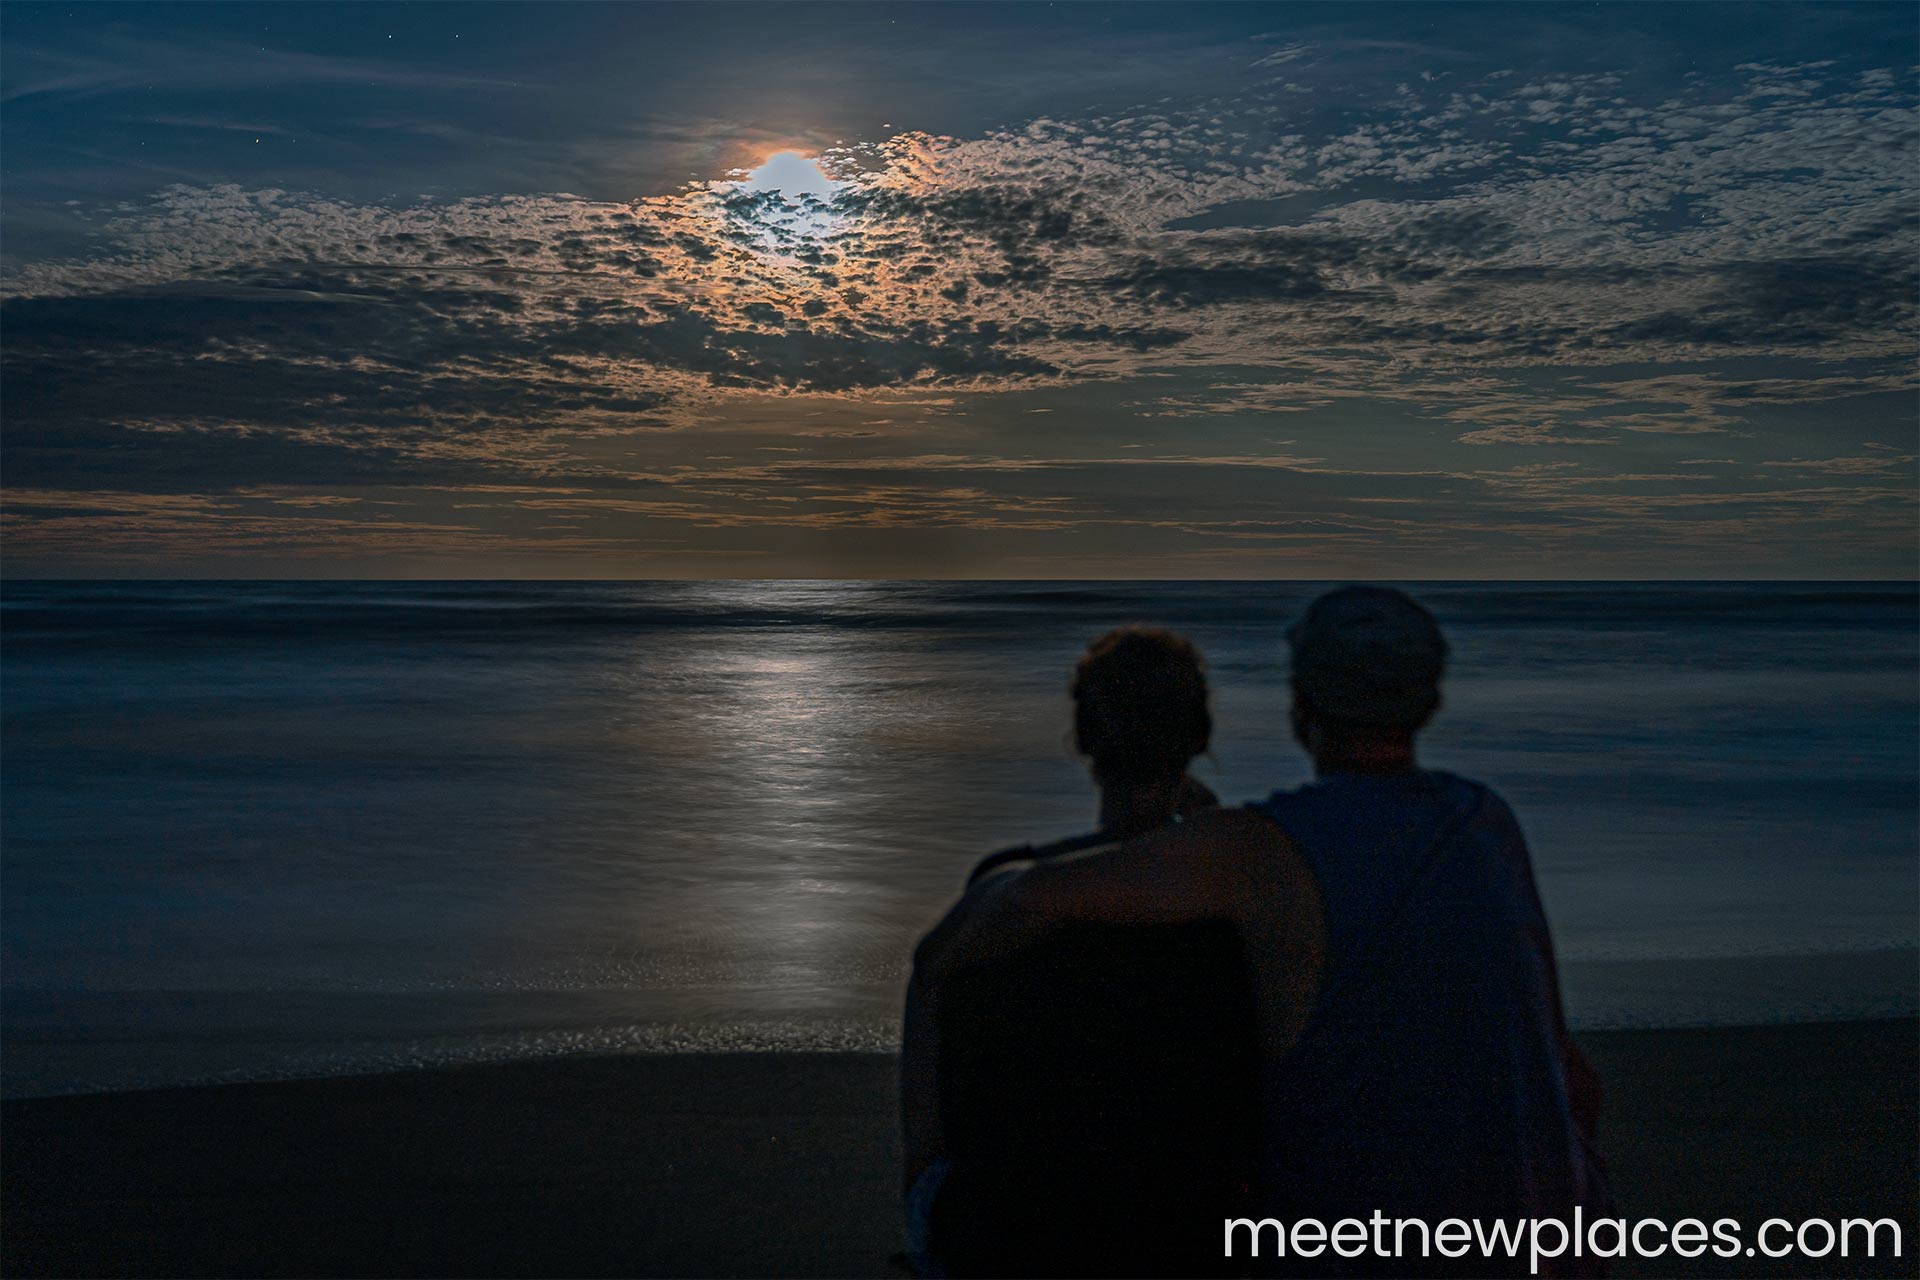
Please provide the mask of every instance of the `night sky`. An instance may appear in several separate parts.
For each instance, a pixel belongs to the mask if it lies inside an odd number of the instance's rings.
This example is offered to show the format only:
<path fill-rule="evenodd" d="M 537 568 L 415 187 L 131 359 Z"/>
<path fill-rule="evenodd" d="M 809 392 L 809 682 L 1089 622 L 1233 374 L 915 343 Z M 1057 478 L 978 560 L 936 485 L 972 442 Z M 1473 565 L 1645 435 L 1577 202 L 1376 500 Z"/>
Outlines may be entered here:
<path fill-rule="evenodd" d="M 1912 5 L 1029 5 L 7 5 L 0 11 L 4 534 L 14 576 L 1907 578 L 1916 534 L 1916 67 L 1920 12 Z"/>

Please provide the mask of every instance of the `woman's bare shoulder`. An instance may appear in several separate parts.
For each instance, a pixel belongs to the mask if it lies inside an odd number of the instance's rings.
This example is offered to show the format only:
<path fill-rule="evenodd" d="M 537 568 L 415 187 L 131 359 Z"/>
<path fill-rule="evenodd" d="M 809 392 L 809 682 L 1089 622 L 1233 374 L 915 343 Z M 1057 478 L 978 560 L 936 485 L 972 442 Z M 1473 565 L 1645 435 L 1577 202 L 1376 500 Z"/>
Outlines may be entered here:
<path fill-rule="evenodd" d="M 1264 916 L 1317 917 L 1321 905 L 1318 884 L 1306 859 L 1281 827 L 1258 808 L 1237 806 L 1205 810 L 1169 827 L 1137 838 L 1142 853 L 1155 859 L 1181 860 L 1208 865 L 1214 871 L 1211 877 L 1236 904 L 1235 915 L 1250 913 Z"/>
<path fill-rule="evenodd" d="M 1170 852 L 1181 850 L 1225 855 L 1298 856 L 1288 836 L 1272 819 L 1256 808 L 1236 806 L 1201 809 L 1187 815 L 1179 822 L 1136 837 L 1132 843 Z"/>

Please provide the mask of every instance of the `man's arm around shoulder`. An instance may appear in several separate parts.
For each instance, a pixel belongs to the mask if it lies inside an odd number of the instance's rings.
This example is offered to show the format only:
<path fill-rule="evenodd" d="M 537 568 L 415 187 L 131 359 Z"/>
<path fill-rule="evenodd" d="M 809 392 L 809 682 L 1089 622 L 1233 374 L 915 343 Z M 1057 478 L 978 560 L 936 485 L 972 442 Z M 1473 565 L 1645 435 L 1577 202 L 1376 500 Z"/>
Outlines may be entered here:
<path fill-rule="evenodd" d="M 1208 810 L 1181 824 L 1158 829 L 1118 845 L 1046 859 L 975 884 L 916 950 L 916 974 L 923 983 L 936 984 L 943 973 L 1010 954 L 1056 928 L 1073 922 L 1130 925 L 1176 924 L 1205 919 L 1239 918 L 1269 890 L 1274 869 L 1298 858 L 1284 834 L 1265 816 L 1246 809 Z"/>

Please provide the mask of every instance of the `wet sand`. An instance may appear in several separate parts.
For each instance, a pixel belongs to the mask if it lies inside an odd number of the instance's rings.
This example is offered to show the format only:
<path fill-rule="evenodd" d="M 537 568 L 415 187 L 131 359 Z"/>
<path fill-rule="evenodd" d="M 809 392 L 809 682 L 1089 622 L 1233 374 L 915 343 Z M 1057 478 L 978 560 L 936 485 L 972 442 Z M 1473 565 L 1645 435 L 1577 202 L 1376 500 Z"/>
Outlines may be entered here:
<path fill-rule="evenodd" d="M 387 1075 L 22 1100 L 0 1104 L 0 1266 L 9 1275 L 887 1275 L 900 1242 L 895 1196 L 894 1058 L 852 1053 L 587 1056 Z M 1750 1235 L 1766 1217 L 1896 1217 L 1905 1228 L 1904 1258 L 1667 1258 L 1616 1264 L 1615 1275 L 1916 1275 L 1920 1261 L 1920 1023 L 1903 1020 L 1721 1029 L 1593 1032 L 1579 1037 L 1610 1086 L 1602 1137 L 1626 1216 L 1740 1218 Z"/>

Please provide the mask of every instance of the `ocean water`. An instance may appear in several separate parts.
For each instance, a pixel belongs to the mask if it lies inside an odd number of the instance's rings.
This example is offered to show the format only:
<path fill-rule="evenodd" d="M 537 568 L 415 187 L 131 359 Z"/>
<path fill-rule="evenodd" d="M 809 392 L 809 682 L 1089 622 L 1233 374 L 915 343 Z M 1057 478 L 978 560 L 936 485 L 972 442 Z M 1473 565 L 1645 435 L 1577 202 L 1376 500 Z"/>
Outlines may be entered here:
<path fill-rule="evenodd" d="M 1190 634 L 1210 659 L 1219 735 L 1199 774 L 1231 801 L 1305 781 L 1309 769 L 1288 735 L 1281 630 L 1323 583 L 608 583 L 14 582 L 0 590 L 0 1043 L 0 1088 L 13 1095 L 339 1071 L 602 1049 L 890 1046 L 909 950 L 986 850 L 1090 827 L 1094 792 L 1068 748 L 1067 672 L 1085 642 L 1119 622 L 1160 622 Z M 1711 1024 L 1913 1013 L 1919 984 L 1920 593 L 1912 584 L 1420 583 L 1455 646 L 1445 709 L 1423 741 L 1424 760 L 1500 788 L 1527 827 L 1577 1026 Z"/>

